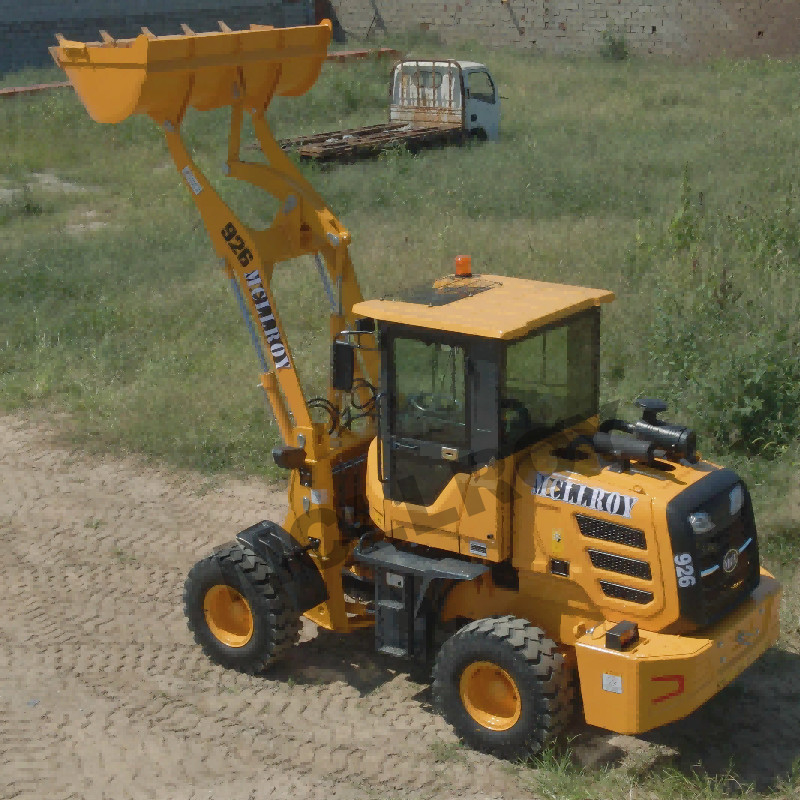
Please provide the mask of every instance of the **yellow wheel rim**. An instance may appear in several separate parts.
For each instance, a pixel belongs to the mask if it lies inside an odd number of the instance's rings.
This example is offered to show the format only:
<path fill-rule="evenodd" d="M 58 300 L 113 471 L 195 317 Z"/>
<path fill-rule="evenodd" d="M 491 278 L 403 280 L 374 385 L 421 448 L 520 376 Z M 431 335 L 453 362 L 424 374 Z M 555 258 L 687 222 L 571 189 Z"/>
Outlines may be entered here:
<path fill-rule="evenodd" d="M 516 683 L 508 672 L 497 665 L 486 661 L 478 661 L 469 665 L 462 674 L 459 687 L 460 696 L 465 708 L 474 721 L 485 728 L 495 731 L 506 731 L 513 727 L 520 718 L 522 703 Z"/>
<path fill-rule="evenodd" d="M 206 621 L 211 632 L 219 641 L 231 647 L 237 648 L 242 647 L 248 643 L 252 637 L 254 628 L 253 615 L 249 604 L 242 594 L 232 587 L 223 584 L 213 586 L 206 594 L 204 600 L 204 613 Z"/>

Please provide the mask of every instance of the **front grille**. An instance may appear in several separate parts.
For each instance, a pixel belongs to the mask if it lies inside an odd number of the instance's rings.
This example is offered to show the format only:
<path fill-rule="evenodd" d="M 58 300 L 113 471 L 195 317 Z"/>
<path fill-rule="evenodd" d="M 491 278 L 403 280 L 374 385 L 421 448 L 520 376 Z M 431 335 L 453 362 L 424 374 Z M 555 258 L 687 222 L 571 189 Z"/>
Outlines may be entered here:
<path fill-rule="evenodd" d="M 582 536 L 591 538 L 600 539 L 639 549 L 647 549 L 644 531 L 580 514 L 575 514 Z"/>
<path fill-rule="evenodd" d="M 748 534 L 743 516 L 740 512 L 724 529 L 716 529 L 706 534 L 696 534 L 695 540 L 696 555 L 700 572 L 713 574 L 717 568 L 722 568 L 722 564 L 725 554 L 732 548 L 745 550 L 748 540 L 752 540 L 752 536 Z"/>
<path fill-rule="evenodd" d="M 666 513 L 673 554 L 676 559 L 677 585 L 681 617 L 701 628 L 713 624 L 743 601 L 757 586 L 760 580 L 759 557 L 756 528 L 749 493 L 737 474 L 730 469 L 713 470 L 678 494 L 668 503 Z M 708 533 L 695 532 L 690 522 L 693 514 L 704 514 L 713 526 Z M 731 493 L 736 486 L 741 486 L 743 503 L 734 515 L 730 513 Z"/>
<path fill-rule="evenodd" d="M 652 580 L 650 564 L 641 560 L 625 557 L 593 549 L 588 550 L 592 565 L 596 568 L 619 573 L 646 580 Z"/>
<path fill-rule="evenodd" d="M 599 583 L 605 595 L 614 598 L 645 605 L 653 600 L 653 593 L 646 591 L 602 580 Z"/>
<path fill-rule="evenodd" d="M 700 576 L 704 609 L 709 620 L 717 618 L 736 602 L 739 595 L 754 588 L 753 577 L 758 578 L 759 571 L 755 524 L 750 508 L 741 510 L 731 521 L 729 525 L 705 535 L 696 535 L 695 540 L 697 566 Z M 725 563 L 726 556 L 735 551 L 736 566 L 728 572 L 729 563 Z"/>

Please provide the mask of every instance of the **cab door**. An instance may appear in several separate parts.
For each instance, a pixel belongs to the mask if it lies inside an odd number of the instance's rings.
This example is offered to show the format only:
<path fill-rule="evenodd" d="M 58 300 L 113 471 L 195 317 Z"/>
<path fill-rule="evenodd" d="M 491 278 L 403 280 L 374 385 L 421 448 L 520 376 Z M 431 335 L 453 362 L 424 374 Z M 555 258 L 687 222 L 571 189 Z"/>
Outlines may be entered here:
<path fill-rule="evenodd" d="M 401 326 L 387 326 L 382 332 L 384 359 L 383 385 L 388 389 L 381 420 L 384 484 L 384 530 L 393 537 L 462 554 L 483 555 L 498 561 L 501 551 L 495 515 L 485 501 L 489 490 L 489 506 L 495 506 L 498 495 L 491 478 L 482 468 L 494 463 L 498 454 L 497 425 L 499 402 L 498 348 L 494 343 L 469 337 L 459 337 L 439 331 L 422 331 Z M 462 527 L 472 542 L 462 541 Z M 493 542 L 487 549 L 476 540 Z"/>
<path fill-rule="evenodd" d="M 468 373 L 466 351 L 463 343 L 456 340 L 436 341 L 423 335 L 411 336 L 393 335 L 388 355 L 389 384 L 388 446 L 384 447 L 388 481 L 388 499 L 426 507 L 432 505 L 454 477 L 471 471 L 469 394 L 467 390 Z"/>
<path fill-rule="evenodd" d="M 500 108 L 500 99 L 492 78 L 486 70 L 473 70 L 464 73 L 466 99 L 465 112 L 465 124 L 468 131 L 483 131 L 487 139 L 493 140 L 499 138 Z"/>

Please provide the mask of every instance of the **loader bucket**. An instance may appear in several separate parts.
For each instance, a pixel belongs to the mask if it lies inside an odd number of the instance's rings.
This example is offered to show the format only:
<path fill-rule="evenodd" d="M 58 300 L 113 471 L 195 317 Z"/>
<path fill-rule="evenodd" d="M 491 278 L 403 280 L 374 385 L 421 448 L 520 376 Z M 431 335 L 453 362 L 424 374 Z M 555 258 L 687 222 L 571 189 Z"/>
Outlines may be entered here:
<path fill-rule="evenodd" d="M 288 28 L 276 28 L 252 25 L 249 30 L 233 31 L 220 22 L 220 32 L 195 33 L 184 25 L 184 35 L 157 37 L 146 30 L 134 39 L 115 40 L 105 32 L 100 32 L 104 41 L 88 43 L 69 41 L 59 36 L 59 44 L 49 49 L 56 64 L 64 70 L 91 117 L 98 122 L 118 123 L 133 114 L 148 114 L 158 123 L 178 121 L 188 107 L 206 110 L 243 102 L 246 107 L 258 109 L 268 104 L 273 95 L 302 95 L 315 83 L 326 55 L 332 27 L 327 19 L 318 25 Z"/>

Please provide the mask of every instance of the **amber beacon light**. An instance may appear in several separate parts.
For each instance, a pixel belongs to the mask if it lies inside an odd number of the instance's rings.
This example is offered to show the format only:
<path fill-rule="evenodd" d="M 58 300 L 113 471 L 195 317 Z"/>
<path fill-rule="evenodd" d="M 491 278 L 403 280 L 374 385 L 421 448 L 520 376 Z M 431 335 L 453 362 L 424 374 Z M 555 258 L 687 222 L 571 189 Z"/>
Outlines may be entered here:
<path fill-rule="evenodd" d="M 459 255 L 455 257 L 455 275 L 458 277 L 472 277 L 471 262 L 471 256 L 467 255 Z"/>

